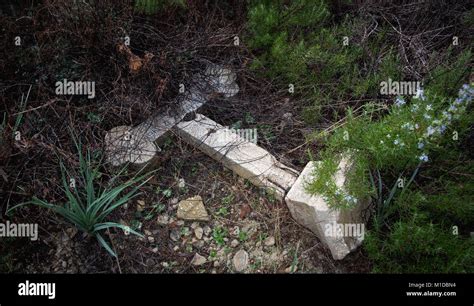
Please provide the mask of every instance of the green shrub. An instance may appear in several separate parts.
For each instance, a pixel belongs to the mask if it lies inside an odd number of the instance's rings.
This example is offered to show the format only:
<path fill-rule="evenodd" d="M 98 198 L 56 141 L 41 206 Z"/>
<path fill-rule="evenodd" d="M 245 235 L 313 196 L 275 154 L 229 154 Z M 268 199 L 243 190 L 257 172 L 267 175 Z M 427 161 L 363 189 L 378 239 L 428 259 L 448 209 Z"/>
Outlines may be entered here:
<path fill-rule="evenodd" d="M 319 155 L 313 181 L 306 185 L 308 192 L 322 195 L 331 207 L 344 209 L 355 205 L 359 199 L 373 198 L 376 205 L 376 215 L 365 246 L 377 272 L 472 272 L 473 260 L 473 245 L 464 237 L 473 221 L 473 184 L 460 180 L 455 180 L 435 164 L 447 162 L 458 173 L 469 175 L 474 170 L 472 161 L 466 157 L 466 150 L 458 148 L 460 141 L 452 141 L 455 134 L 460 138 L 466 136 L 474 118 L 468 106 L 472 99 L 474 88 L 466 84 L 457 92 L 468 75 L 471 56 L 469 49 L 456 55 L 454 49 L 447 52 L 430 54 L 431 58 L 443 58 L 443 64 L 432 70 L 424 77 L 426 91 L 413 98 L 397 97 L 393 105 L 368 103 L 360 107 L 360 101 L 374 101 L 380 97 L 380 83 L 389 79 L 404 80 L 397 47 L 392 43 L 393 29 L 388 23 L 379 23 L 376 31 L 367 37 L 364 33 L 369 26 L 363 16 L 333 18 L 326 1 L 273 1 L 257 0 L 250 2 L 247 43 L 256 56 L 251 67 L 283 88 L 294 83 L 296 95 L 303 101 L 303 118 L 307 124 L 316 124 L 323 118 L 340 120 L 341 104 L 355 106 L 348 109 L 346 121 L 330 135 L 326 131 L 316 136 L 325 143 L 325 148 Z M 353 166 L 348 170 L 344 187 L 340 189 L 333 180 L 342 156 L 348 157 Z M 451 233 L 452 226 L 459 226 L 461 233 L 459 237 Z M 433 179 L 428 182 L 416 175 L 420 172 Z M 344 36 L 349 37 L 349 46 L 342 45 Z M 467 24 L 472 19 L 472 12 L 464 17 Z"/>
<path fill-rule="evenodd" d="M 308 187 L 310 192 L 322 194 L 334 205 L 346 206 L 351 204 L 340 200 L 344 198 L 354 199 L 370 193 L 368 178 L 370 171 L 377 170 L 387 170 L 397 173 L 404 173 L 415 170 L 424 162 L 429 162 L 430 151 L 436 151 L 442 142 L 451 135 L 453 122 L 466 119 L 465 109 L 472 99 L 474 89 L 466 84 L 460 91 L 459 97 L 453 100 L 438 96 L 424 93 L 417 97 L 413 98 L 409 104 L 402 97 L 398 97 L 388 113 L 378 120 L 372 119 L 375 114 L 373 105 L 367 105 L 364 112 L 355 118 L 349 110 L 346 124 L 341 128 L 337 129 L 327 142 L 325 150 L 321 155 L 322 161 L 316 170 L 316 179 Z M 349 184 L 345 193 L 337 188 L 331 178 L 334 174 L 341 155 L 348 152 L 356 165 L 355 170 L 348 174 Z"/>
<path fill-rule="evenodd" d="M 331 136 L 326 138 L 326 146 L 321 155 L 322 159 L 315 171 L 315 179 L 307 185 L 308 192 L 321 194 L 331 206 L 343 209 L 354 205 L 357 200 L 371 196 L 376 200 L 377 211 L 372 228 L 366 236 L 364 247 L 373 263 L 374 271 L 388 273 L 415 272 L 470 273 L 474 272 L 474 245 L 472 239 L 466 238 L 474 221 L 474 184 L 468 180 L 474 169 L 471 157 L 467 155 L 460 138 L 468 134 L 474 116 L 470 106 L 474 92 L 474 87 L 464 83 L 455 99 L 436 94 L 444 91 L 438 86 L 434 91 L 430 89 L 409 101 L 399 96 L 389 110 L 374 104 L 367 104 L 362 112 L 356 115 L 349 110 L 346 124 L 335 130 Z M 342 188 L 337 187 L 333 178 L 340 160 L 344 154 L 351 157 L 354 166 L 347 174 L 347 184 Z M 428 181 L 417 180 L 417 187 L 413 188 L 413 183 L 422 165 L 425 176 L 435 179 Z M 398 179 L 406 179 L 403 187 L 398 186 Z M 451 168 L 448 172 L 439 165 Z"/>
<path fill-rule="evenodd" d="M 472 179 L 472 173 L 474 173 L 474 163 L 460 148 L 452 146 L 450 155 L 442 153 L 436 159 L 442 164 L 447 163 L 440 168 L 435 168 L 423 170 L 425 175 L 434 178 L 429 182 L 423 185 L 423 190 L 426 190 L 420 203 L 420 210 L 424 211 L 433 220 L 438 220 L 447 226 L 457 226 L 461 232 L 468 235 L 471 230 L 474 223 L 474 182 Z M 447 172 L 445 167 L 449 168 Z"/>
<path fill-rule="evenodd" d="M 445 65 L 437 66 L 429 75 L 427 83 L 433 93 L 444 96 L 452 96 L 456 94 L 456 91 L 463 79 L 465 78 L 466 74 L 470 72 L 470 63 L 472 56 L 470 49 L 461 53 L 453 62 L 449 62 Z M 447 52 L 447 56 L 449 59 L 452 55 L 452 49 L 450 48 Z"/>
<path fill-rule="evenodd" d="M 365 235 L 364 247 L 373 263 L 373 272 L 392 273 L 472 273 L 474 269 L 474 240 L 466 238 L 453 232 L 453 227 L 442 224 L 435 224 L 431 221 L 432 216 L 423 212 L 421 208 L 426 199 L 424 194 L 418 193 L 408 193 L 404 196 L 397 199 L 394 204 L 394 210 L 402 217 L 390 225 L 390 231 L 372 230 Z M 444 220 L 440 218 L 435 220 Z"/>
<path fill-rule="evenodd" d="M 251 1 L 248 18 L 248 36 L 246 40 L 257 56 L 252 64 L 252 68 L 270 78 L 277 80 L 281 86 L 295 85 L 295 93 L 305 98 L 303 117 L 307 123 L 314 124 L 320 119 L 324 108 L 330 106 L 335 101 L 353 100 L 378 96 L 380 81 L 390 78 L 398 79 L 400 75 L 398 57 L 396 53 L 383 47 L 386 36 L 384 30 L 372 36 L 368 41 L 360 41 L 358 32 L 364 29 L 366 21 L 362 18 L 332 20 L 326 1 L 308 1 L 301 0 L 288 3 L 281 1 Z M 349 39 L 349 46 L 343 46 L 343 39 L 346 35 Z"/>

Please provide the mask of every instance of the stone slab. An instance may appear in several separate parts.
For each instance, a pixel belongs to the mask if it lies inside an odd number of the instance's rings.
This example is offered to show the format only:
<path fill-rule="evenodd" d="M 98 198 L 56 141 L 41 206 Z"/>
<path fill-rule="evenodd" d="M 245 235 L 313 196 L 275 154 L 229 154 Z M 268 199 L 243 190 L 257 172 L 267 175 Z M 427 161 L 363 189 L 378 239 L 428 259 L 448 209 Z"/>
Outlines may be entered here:
<path fill-rule="evenodd" d="M 269 192 L 273 193 L 278 199 L 282 200 L 295 181 L 298 175 L 297 171 L 286 166 L 279 162 L 274 156 L 264 149 L 255 144 L 244 139 L 229 129 L 200 114 L 196 114 L 195 119 L 190 121 L 182 121 L 174 127 L 174 131 L 185 141 L 198 148 L 205 153 L 242 177 L 247 179 L 255 185 L 264 188 Z"/>

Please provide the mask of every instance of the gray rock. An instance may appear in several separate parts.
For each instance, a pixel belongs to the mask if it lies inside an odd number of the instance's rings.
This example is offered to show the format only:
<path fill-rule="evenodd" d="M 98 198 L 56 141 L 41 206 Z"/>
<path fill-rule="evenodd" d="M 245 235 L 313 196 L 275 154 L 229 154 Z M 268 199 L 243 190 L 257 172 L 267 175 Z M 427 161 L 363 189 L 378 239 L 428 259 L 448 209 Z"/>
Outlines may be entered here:
<path fill-rule="evenodd" d="M 233 260 L 233 264 L 235 271 L 240 272 L 242 272 L 247 269 L 249 262 L 249 257 L 248 253 L 244 250 L 240 250 L 234 255 Z"/>
<path fill-rule="evenodd" d="M 199 266 L 207 262 L 206 258 L 197 253 L 196 252 L 191 262 L 191 264 L 195 266 Z"/>
<path fill-rule="evenodd" d="M 275 238 L 272 236 L 268 237 L 264 240 L 264 245 L 269 247 L 274 245 L 275 243 Z"/>
<path fill-rule="evenodd" d="M 176 242 L 179 241 L 181 236 L 179 231 L 177 229 L 173 229 L 170 234 L 170 239 Z"/>
<path fill-rule="evenodd" d="M 258 231 L 259 227 L 259 223 L 253 220 L 247 220 L 243 226 L 241 230 L 241 231 L 246 233 L 248 238 L 252 236 Z"/>
<path fill-rule="evenodd" d="M 198 240 L 192 243 L 192 244 L 195 248 L 200 249 L 204 247 L 205 242 L 202 240 Z"/>
<path fill-rule="evenodd" d="M 238 237 L 240 233 L 240 228 L 238 226 L 234 226 L 232 229 L 231 233 L 230 231 L 231 236 L 236 237 Z"/>
<path fill-rule="evenodd" d="M 185 188 L 186 184 L 184 179 L 182 178 L 181 177 L 178 181 L 178 188 Z"/>
<path fill-rule="evenodd" d="M 194 233 L 197 239 L 200 239 L 198 240 L 202 239 L 204 232 L 204 230 L 200 227 L 198 227 L 194 229 Z"/>
<path fill-rule="evenodd" d="M 235 239 L 231 241 L 231 247 L 235 248 L 236 247 L 239 245 L 239 241 Z"/>
<path fill-rule="evenodd" d="M 159 215 L 157 219 L 157 223 L 161 225 L 166 225 L 168 224 L 170 220 L 168 215 Z"/>
<path fill-rule="evenodd" d="M 203 229 L 204 231 L 204 233 L 207 237 L 212 231 L 212 229 L 210 227 L 206 225 Z"/>

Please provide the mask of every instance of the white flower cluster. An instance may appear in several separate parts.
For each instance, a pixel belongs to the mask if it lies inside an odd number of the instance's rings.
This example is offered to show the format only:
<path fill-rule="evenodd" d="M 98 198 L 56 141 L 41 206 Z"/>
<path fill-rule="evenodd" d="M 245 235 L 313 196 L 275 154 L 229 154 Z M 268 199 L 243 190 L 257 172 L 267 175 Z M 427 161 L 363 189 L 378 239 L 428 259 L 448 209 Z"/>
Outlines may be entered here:
<path fill-rule="evenodd" d="M 403 97 L 400 97 L 400 96 L 396 98 L 395 104 L 397 107 L 401 107 L 402 105 L 406 104 L 405 99 L 404 101 Z"/>
<path fill-rule="evenodd" d="M 337 187 L 336 186 L 336 190 L 334 194 L 336 199 L 340 202 L 343 201 L 347 206 L 356 205 L 358 201 L 356 197 L 349 194 L 342 189 Z M 323 198 L 325 201 L 329 201 L 329 199 L 327 196 L 323 196 Z"/>
<path fill-rule="evenodd" d="M 406 123 L 401 126 L 402 129 L 406 129 L 412 131 L 419 129 L 419 125 L 417 124 Z"/>
<path fill-rule="evenodd" d="M 426 130 L 418 140 L 417 147 L 421 152 L 417 158 L 422 162 L 429 162 L 429 157 L 426 151 L 423 151 L 428 143 L 440 135 L 444 134 L 447 128 L 452 122 L 453 119 L 458 119 L 465 110 L 468 104 L 471 103 L 474 92 L 474 87 L 465 83 L 459 91 L 458 96 L 449 106 L 446 110 L 442 111 L 442 115 L 437 117 L 434 112 L 433 104 L 428 104 L 423 107 L 424 103 L 419 101 L 426 101 L 426 97 L 422 89 L 419 90 L 413 100 L 418 100 L 411 104 L 410 111 L 413 113 L 423 112 L 423 117 L 426 121 L 422 124 L 414 123 L 403 123 L 401 126 L 402 129 L 412 131 L 418 130 L 423 126 L 427 126 Z M 331 197 L 339 202 L 345 202 L 346 205 L 353 205 L 357 204 L 357 198 L 349 194 L 339 187 L 333 186 L 330 189 L 329 182 L 326 183 L 329 190 L 335 190 Z M 406 105 L 406 101 L 401 97 L 397 97 L 394 105 L 396 106 L 395 111 L 399 111 L 403 105 Z M 393 144 L 400 148 L 406 145 L 397 133 L 394 137 Z M 389 132 L 386 136 L 388 142 L 392 142 L 392 136 Z M 329 201 L 329 196 L 323 196 L 324 201 Z M 380 140 L 380 144 L 384 144 L 384 140 Z"/>
<path fill-rule="evenodd" d="M 458 96 L 449 106 L 446 111 L 444 110 L 440 118 L 432 120 L 435 116 L 433 113 L 433 108 L 431 104 L 425 106 L 423 117 L 429 123 L 423 135 L 423 138 L 420 138 L 418 143 L 417 148 L 421 150 L 425 149 L 425 144 L 434 138 L 443 134 L 444 134 L 447 128 L 451 123 L 453 119 L 459 119 L 460 115 L 465 111 L 467 105 L 472 101 L 472 97 L 474 93 L 474 87 L 465 83 L 459 91 Z M 419 128 L 418 124 L 405 123 L 401 127 L 412 131 Z M 426 163 L 429 159 L 427 154 L 424 152 L 417 158 Z M 416 113 L 420 108 L 420 104 L 414 103 L 411 107 L 411 112 Z M 414 99 L 426 100 L 422 89 Z M 397 107 L 406 103 L 399 100 L 403 98 L 397 98 L 397 102 L 396 103 Z M 394 144 L 400 144 L 398 142 Z"/>

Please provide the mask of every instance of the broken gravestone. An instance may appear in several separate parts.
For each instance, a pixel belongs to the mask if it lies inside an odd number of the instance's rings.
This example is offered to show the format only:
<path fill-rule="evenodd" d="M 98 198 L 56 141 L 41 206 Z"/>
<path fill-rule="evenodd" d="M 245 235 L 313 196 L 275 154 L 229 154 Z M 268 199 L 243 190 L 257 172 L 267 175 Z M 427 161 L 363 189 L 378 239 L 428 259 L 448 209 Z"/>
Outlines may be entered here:
<path fill-rule="evenodd" d="M 343 226 L 364 225 L 362 218 L 362 211 L 367 205 L 368 201 L 359 201 L 357 206 L 350 210 L 336 210 L 330 208 L 321 195 L 309 195 L 305 188 L 306 182 L 310 180 L 314 170 L 314 163 L 310 162 L 298 177 L 298 172 L 282 164 L 267 151 L 203 115 L 197 114 L 193 120 L 182 121 L 188 113 L 194 112 L 211 98 L 213 94 L 220 93 L 227 97 L 235 95 L 239 90 L 236 80 L 236 75 L 230 70 L 211 63 L 204 72 L 193 77 L 193 84 L 178 104 L 178 108 L 174 114 L 158 114 L 135 127 L 121 126 L 110 129 L 105 138 L 107 159 L 114 166 L 130 163 L 141 165 L 151 161 L 159 149 L 153 142 L 172 128 L 187 142 L 198 148 L 242 177 L 274 194 L 280 200 L 285 199 L 293 218 L 299 223 L 313 231 L 329 249 L 334 259 L 342 259 L 363 241 L 363 227 L 361 236 L 356 237 L 339 235 L 336 227 Z M 209 219 L 201 198 L 197 196 L 180 202 L 178 206 L 178 218 L 187 220 L 208 221 Z M 347 160 L 343 159 L 335 176 L 337 187 L 342 187 L 345 182 L 345 172 L 348 166 Z M 335 229 L 328 231 L 332 225 Z"/>
<path fill-rule="evenodd" d="M 297 171 L 280 163 L 274 156 L 264 149 L 234 133 L 229 129 L 200 114 L 196 114 L 195 120 L 187 121 L 182 121 L 173 128 L 180 137 L 190 144 L 198 148 L 205 153 L 242 177 L 247 179 L 255 185 L 266 189 L 270 193 L 274 194 L 278 199 L 282 200 L 287 192 L 296 180 L 298 173 Z"/>
<path fill-rule="evenodd" d="M 306 184 L 314 178 L 315 162 L 309 162 L 288 193 L 285 200 L 293 218 L 300 224 L 311 230 L 331 252 L 334 259 L 338 260 L 342 259 L 348 254 L 359 246 L 363 242 L 365 227 L 365 221 L 363 217 L 363 211 L 368 207 L 369 199 L 358 199 L 357 203 L 353 208 L 343 209 L 334 209 L 329 207 L 328 203 L 324 200 L 322 195 L 314 194 L 316 195 L 309 194 L 306 190 Z M 346 180 L 345 174 L 351 166 L 347 158 L 343 158 L 340 163 L 334 177 L 336 184 L 339 188 L 343 188 Z"/>
<path fill-rule="evenodd" d="M 151 161 L 159 149 L 154 142 L 165 133 L 184 118 L 187 114 L 195 111 L 209 100 L 213 94 L 222 94 L 226 97 L 231 97 L 238 93 L 239 87 L 236 81 L 236 74 L 229 69 L 213 64 L 208 64 L 206 70 L 193 76 L 190 88 L 184 95 L 177 99 L 178 108 L 171 113 L 161 114 L 152 117 L 135 127 L 125 126 L 118 126 L 108 131 L 105 137 L 106 155 L 108 162 L 113 166 L 119 166 L 123 164 L 130 163 L 141 165 Z"/>

